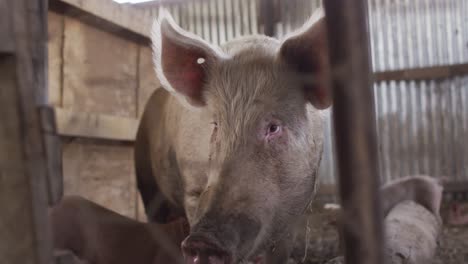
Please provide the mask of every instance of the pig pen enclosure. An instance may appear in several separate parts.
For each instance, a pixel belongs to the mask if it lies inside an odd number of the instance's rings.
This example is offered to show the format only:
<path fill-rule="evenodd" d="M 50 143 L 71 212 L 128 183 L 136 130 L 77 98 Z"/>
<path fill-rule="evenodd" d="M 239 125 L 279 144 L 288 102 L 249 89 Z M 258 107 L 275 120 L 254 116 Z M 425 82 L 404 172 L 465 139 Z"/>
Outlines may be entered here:
<path fill-rule="evenodd" d="M 202 37 L 211 43 L 220 44 L 242 35 L 261 34 L 281 38 L 300 27 L 322 3 L 315 0 L 172 0 L 150 1 L 139 4 L 121 4 L 108 0 L 52 0 L 48 1 L 0 0 L 0 53 L 1 113 L 5 115 L 0 122 L 0 205 L 0 257 L 8 263 L 51 263 L 51 245 L 46 210 L 64 195 L 80 195 L 121 214 L 140 221 L 146 221 L 145 210 L 136 186 L 133 158 L 133 145 L 138 124 L 148 98 L 160 84 L 153 69 L 150 41 L 150 28 L 161 7 L 167 8 L 181 27 Z M 335 82 L 335 106 L 327 114 L 325 150 L 320 169 L 320 182 L 315 200 L 303 221 L 308 226 L 298 239 L 291 259 L 291 263 L 323 263 L 340 254 L 335 214 L 324 206 L 328 203 L 340 203 L 340 197 L 351 197 L 350 204 L 374 197 L 374 176 L 379 175 L 381 184 L 408 175 L 425 174 L 442 179 L 445 189 L 443 208 L 444 227 L 435 263 L 468 263 L 468 229 L 462 218 L 468 211 L 453 209 L 466 207 L 468 200 L 468 52 L 468 2 L 464 0 L 372 0 L 349 4 L 328 0 L 326 12 L 333 24 L 331 50 L 349 49 L 353 52 L 336 52 L 332 59 L 335 63 L 349 60 L 347 82 Z M 355 250 L 370 245 L 379 234 L 372 233 L 372 226 L 366 226 Z M 359 209 L 353 209 L 375 220 L 373 198 Z M 377 263 L 378 256 L 363 256 L 351 259 L 349 263 Z M 362 28 L 367 29 L 371 57 L 366 57 L 367 33 Z M 355 154 L 364 152 L 364 161 L 352 155 L 342 158 L 346 154 Z M 72 261 L 58 256 L 55 263 Z M 369 80 L 373 81 L 372 90 L 365 91 Z M 339 181 L 351 184 L 347 190 L 344 184 L 338 189 Z M 370 24 L 363 28 L 366 13 Z M 368 76 L 366 66 L 374 73 Z"/>

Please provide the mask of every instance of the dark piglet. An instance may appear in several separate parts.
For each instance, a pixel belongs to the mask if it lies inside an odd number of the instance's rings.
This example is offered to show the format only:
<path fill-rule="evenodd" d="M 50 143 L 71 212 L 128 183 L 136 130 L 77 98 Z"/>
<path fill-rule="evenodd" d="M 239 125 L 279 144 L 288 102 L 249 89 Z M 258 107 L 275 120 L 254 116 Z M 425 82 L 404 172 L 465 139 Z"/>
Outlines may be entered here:
<path fill-rule="evenodd" d="M 189 234 L 189 229 L 185 219 L 180 219 L 164 225 L 139 222 L 116 213 L 81 197 L 75 196 L 66 196 L 60 203 L 50 209 L 49 214 L 53 235 L 53 241 L 54 249 L 70 251 L 80 259 L 91 264 L 150 264 L 183 263 L 182 256 L 179 247 L 181 242 Z"/>

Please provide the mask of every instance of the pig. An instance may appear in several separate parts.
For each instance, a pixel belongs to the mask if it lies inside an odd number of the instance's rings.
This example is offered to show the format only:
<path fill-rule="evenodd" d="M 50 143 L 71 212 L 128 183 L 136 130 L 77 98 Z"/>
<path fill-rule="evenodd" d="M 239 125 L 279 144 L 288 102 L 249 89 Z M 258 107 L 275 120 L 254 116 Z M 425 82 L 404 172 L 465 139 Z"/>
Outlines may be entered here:
<path fill-rule="evenodd" d="M 190 234 L 181 245 L 187 263 L 218 263 L 227 264 L 251 261 L 286 264 L 294 235 L 291 226 L 305 211 L 314 196 L 318 169 L 323 149 L 323 110 L 330 106 L 330 71 L 325 20 L 322 10 L 316 14 L 300 29 L 282 40 L 260 35 L 246 36 L 215 46 L 180 28 L 166 11 L 162 10 L 152 29 L 152 43 L 155 71 L 163 87 L 155 91 L 147 102 L 137 133 L 135 148 L 135 164 L 138 186 L 148 217 L 152 221 L 163 223 L 177 217 L 186 217 L 190 226 Z"/>
<path fill-rule="evenodd" d="M 429 176 L 421 175 L 404 177 L 390 182 L 381 187 L 380 193 L 381 197 L 381 205 L 384 216 L 385 234 L 384 255 L 386 263 L 391 264 L 420 264 L 429 263 L 436 253 L 437 241 L 441 230 L 442 222 L 440 215 L 440 207 L 442 199 L 443 188 L 437 180 Z M 336 264 L 345 263 L 343 256 L 327 261 L 327 264 Z"/>
<path fill-rule="evenodd" d="M 79 196 L 65 196 L 60 202 L 49 210 L 49 219 L 52 231 L 54 252 L 66 251 L 71 252 L 85 263 L 94 264 L 129 264 L 133 263 L 146 264 L 182 263 L 182 256 L 179 246 L 183 239 L 188 235 L 189 231 L 186 220 L 182 218 L 163 225 L 155 223 L 143 223 L 121 215 Z"/>

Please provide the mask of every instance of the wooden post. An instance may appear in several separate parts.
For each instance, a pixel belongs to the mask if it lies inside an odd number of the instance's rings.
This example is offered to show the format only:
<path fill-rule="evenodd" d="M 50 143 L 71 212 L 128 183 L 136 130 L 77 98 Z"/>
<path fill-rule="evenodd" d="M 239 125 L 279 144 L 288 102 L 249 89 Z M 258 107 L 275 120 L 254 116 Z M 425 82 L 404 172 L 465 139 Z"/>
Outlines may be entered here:
<path fill-rule="evenodd" d="M 328 30 L 328 35 L 333 76 L 334 111 L 333 115 L 336 140 L 336 150 L 339 178 L 339 187 L 343 210 L 343 233 L 346 264 L 377 264 L 384 263 L 382 245 L 383 238 L 382 219 L 379 204 L 378 187 L 379 183 L 374 104 L 370 68 L 370 58 L 367 16 L 367 1 L 363 0 L 352 1 L 332 0 L 324 1 Z"/>
<path fill-rule="evenodd" d="M 268 36 L 273 37 L 275 34 L 275 13 L 276 15 L 275 6 L 272 0 L 261 0 L 260 3 L 260 9 L 262 22 L 264 26 L 264 34 Z"/>
<path fill-rule="evenodd" d="M 19 264 L 27 263 L 50 264 L 51 258 L 51 248 L 47 218 L 47 206 L 50 201 L 48 193 L 47 178 L 51 164 L 47 164 L 47 157 L 49 153 L 44 143 L 38 105 L 45 105 L 47 97 L 46 88 L 46 23 L 47 1 L 41 0 L 0 0 L 0 21 L 7 23 L 0 26 L 0 139 L 0 263 Z"/>

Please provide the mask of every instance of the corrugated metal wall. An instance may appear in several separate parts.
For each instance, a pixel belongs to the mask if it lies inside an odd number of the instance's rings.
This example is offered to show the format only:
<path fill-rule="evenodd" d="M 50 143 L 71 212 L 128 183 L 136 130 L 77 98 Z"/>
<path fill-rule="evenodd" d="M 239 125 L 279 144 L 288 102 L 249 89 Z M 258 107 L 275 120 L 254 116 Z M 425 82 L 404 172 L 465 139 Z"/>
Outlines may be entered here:
<path fill-rule="evenodd" d="M 375 92 L 381 175 L 384 181 L 406 175 L 422 173 L 438 176 L 448 176 L 454 181 L 468 181 L 468 142 L 468 102 L 468 75 L 444 80 L 406 81 L 391 81 L 375 83 Z M 372 61 L 374 71 L 384 71 L 453 64 L 468 62 L 468 0 L 369 0 Z M 201 36 L 212 43 L 219 44 L 242 35 L 263 33 L 265 17 L 275 22 L 275 36 L 280 38 L 300 26 L 321 5 L 321 1 L 313 0 L 273 0 L 275 13 L 263 13 L 261 0 L 202 0 L 181 4 L 167 6 L 177 22 L 184 28 Z M 334 183 L 332 140 L 328 136 L 321 171 L 322 182 L 328 184 Z M 328 119 L 327 134 L 331 134 L 331 123 Z M 157 9 L 146 11 L 156 15 Z"/>
<path fill-rule="evenodd" d="M 464 142 L 468 135 L 468 75 L 442 80 L 408 81 L 391 81 L 375 83 L 375 94 L 381 158 L 381 174 L 384 180 L 406 175 L 421 173 L 449 177 L 453 180 L 468 180 L 468 145 Z M 383 71 L 465 63 L 468 63 L 468 0 L 370 0 L 370 28 L 374 71 Z"/>

